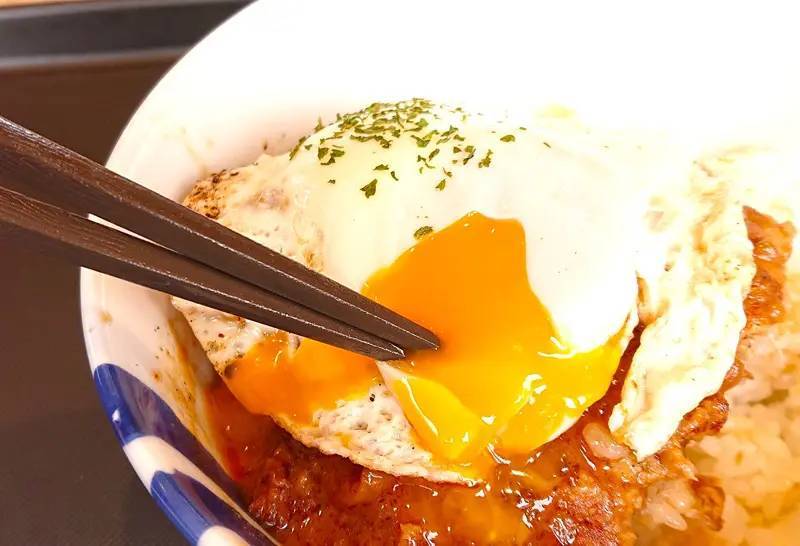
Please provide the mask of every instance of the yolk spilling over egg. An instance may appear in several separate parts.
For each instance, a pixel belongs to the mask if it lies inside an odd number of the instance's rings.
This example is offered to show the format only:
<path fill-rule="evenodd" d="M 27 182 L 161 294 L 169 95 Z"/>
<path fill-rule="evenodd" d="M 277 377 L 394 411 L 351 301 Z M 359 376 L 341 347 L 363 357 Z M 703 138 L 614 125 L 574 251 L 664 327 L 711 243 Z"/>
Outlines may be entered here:
<path fill-rule="evenodd" d="M 554 437 L 606 392 L 622 353 L 621 335 L 612 332 L 607 343 L 590 352 L 576 353 L 562 343 L 546 309 L 532 291 L 527 274 L 525 232 L 517 220 L 495 220 L 473 212 L 440 231 L 426 236 L 388 267 L 374 274 L 364 286 L 362 293 L 437 333 L 442 343 L 439 351 L 420 351 L 401 361 L 380 364 L 380 370 L 372 360 L 306 339 L 293 351 L 285 333 L 268 337 L 236 363 L 236 370 L 227 380 L 230 388 L 251 412 L 287 415 L 296 421 L 310 423 L 315 410 L 334 407 L 338 400 L 363 396 L 370 386 L 384 381 L 398 400 L 423 445 L 442 461 L 464 466 L 485 458 L 488 449 L 496 460 L 527 453 Z"/>

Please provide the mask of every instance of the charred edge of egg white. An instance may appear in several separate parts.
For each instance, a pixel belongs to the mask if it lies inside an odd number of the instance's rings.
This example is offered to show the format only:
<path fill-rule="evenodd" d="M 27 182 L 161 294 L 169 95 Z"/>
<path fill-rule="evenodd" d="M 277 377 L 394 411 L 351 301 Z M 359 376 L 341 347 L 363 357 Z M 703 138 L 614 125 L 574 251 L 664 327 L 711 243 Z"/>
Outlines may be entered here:
<path fill-rule="evenodd" d="M 687 194 L 678 199 L 660 201 L 663 218 L 671 218 L 675 227 L 660 275 L 641 279 L 646 288 L 640 307 L 641 318 L 647 321 L 622 391 L 622 400 L 612 411 L 608 425 L 616 437 L 631 447 L 640 460 L 655 453 L 663 447 L 678 427 L 684 415 L 697 407 L 703 399 L 717 392 L 734 360 L 741 332 L 747 322 L 742 302 L 749 291 L 755 272 L 752 244 L 748 236 L 740 190 L 729 179 L 717 177 L 700 161 L 693 171 Z"/>

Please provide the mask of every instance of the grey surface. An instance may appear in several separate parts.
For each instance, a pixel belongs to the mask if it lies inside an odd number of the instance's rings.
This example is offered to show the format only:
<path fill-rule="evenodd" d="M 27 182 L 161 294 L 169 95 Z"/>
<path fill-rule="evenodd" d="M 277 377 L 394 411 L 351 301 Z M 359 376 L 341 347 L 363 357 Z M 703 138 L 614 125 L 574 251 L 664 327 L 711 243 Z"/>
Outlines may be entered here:
<path fill-rule="evenodd" d="M 176 545 L 185 543 L 177 531 L 156 507 L 128 463 L 106 419 L 94 389 L 83 346 L 78 303 L 78 270 L 40 255 L 30 254 L 0 239 L 0 356 L 0 537 L 0 545 Z M 142 97 L 174 59 L 160 58 L 33 70 L 0 71 L 0 113 L 103 162 L 121 128 Z"/>
<path fill-rule="evenodd" d="M 184 50 L 187 44 L 196 43 L 212 28 L 247 4 L 249 0 L 83 0 L 59 4 L 34 4 L 0 9 L 0 66 L 38 62 L 50 62 L 53 58 L 104 56 L 160 50 Z"/>

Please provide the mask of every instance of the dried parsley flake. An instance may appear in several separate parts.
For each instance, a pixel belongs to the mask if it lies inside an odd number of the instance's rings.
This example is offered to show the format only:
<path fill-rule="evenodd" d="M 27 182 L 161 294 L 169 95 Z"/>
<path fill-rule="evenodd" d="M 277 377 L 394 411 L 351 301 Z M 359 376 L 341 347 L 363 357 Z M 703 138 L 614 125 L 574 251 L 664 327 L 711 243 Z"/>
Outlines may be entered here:
<path fill-rule="evenodd" d="M 433 232 L 433 230 L 432 226 L 423 226 L 419 228 L 414 232 L 414 238 L 418 240 L 426 235 L 427 235 Z"/>
<path fill-rule="evenodd" d="M 377 183 L 377 179 L 373 179 L 373 180 L 364 186 L 359 189 L 364 193 L 365 197 L 368 198 L 372 197 L 376 192 Z"/>
<path fill-rule="evenodd" d="M 463 164 L 465 165 L 474 157 L 475 153 L 475 146 L 471 145 L 467 145 L 464 149 L 464 151 L 468 154 L 466 158 L 463 159 Z"/>
<path fill-rule="evenodd" d="M 300 148 L 306 140 L 307 138 L 308 137 L 304 136 L 299 139 L 299 140 L 295 147 L 290 151 L 289 155 L 289 159 L 292 160 L 296 155 Z"/>
<path fill-rule="evenodd" d="M 490 148 L 486 154 L 480 161 L 478 165 L 480 169 L 481 168 L 489 167 L 491 163 L 493 152 Z"/>

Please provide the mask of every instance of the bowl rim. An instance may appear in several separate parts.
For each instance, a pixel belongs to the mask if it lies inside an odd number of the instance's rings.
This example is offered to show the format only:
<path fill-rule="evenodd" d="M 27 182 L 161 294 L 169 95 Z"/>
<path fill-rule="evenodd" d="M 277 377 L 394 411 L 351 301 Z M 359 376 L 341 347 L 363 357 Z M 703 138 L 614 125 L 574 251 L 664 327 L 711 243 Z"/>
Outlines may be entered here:
<path fill-rule="evenodd" d="M 163 453 L 145 444 L 138 447 L 136 456 L 124 448 L 128 445 L 122 432 L 118 407 L 109 402 L 110 399 L 120 399 L 119 385 L 109 379 L 109 370 L 113 367 L 116 371 L 124 369 L 112 361 L 107 341 L 92 326 L 91 310 L 98 307 L 104 308 L 106 299 L 105 288 L 101 281 L 105 275 L 86 268 L 79 268 L 79 306 L 84 344 L 89 365 L 98 395 L 121 447 L 132 468 L 156 504 L 188 542 L 197 543 L 205 532 L 213 529 L 218 532 L 210 541 L 202 540 L 203 544 L 220 545 L 236 545 L 245 543 L 240 535 L 220 525 L 211 525 L 198 516 L 193 507 L 193 496 L 187 495 L 181 483 L 170 483 L 158 493 L 153 488 L 151 461 L 164 458 Z M 257 0 L 229 16 L 183 54 L 172 67 L 163 74 L 142 100 L 131 115 L 115 142 L 106 164 L 118 161 L 118 152 L 121 143 L 142 115 L 142 111 L 147 104 L 157 101 L 164 92 L 162 85 L 167 78 L 186 63 L 186 56 L 200 45 L 215 40 L 221 30 L 238 24 L 239 20 L 248 17 L 255 7 L 263 2 Z M 267 540 L 275 540 L 265 534 Z M 228 506 L 232 513 L 234 508 Z"/>

